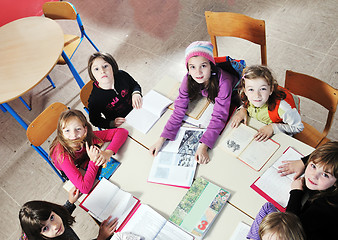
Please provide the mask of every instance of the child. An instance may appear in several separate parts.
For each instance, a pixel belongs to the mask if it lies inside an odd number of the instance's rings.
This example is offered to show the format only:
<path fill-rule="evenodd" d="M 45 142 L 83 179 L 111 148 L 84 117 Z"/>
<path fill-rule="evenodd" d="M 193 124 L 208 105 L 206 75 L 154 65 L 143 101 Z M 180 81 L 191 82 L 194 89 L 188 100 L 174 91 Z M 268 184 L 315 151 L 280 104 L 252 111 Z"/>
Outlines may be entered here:
<path fill-rule="evenodd" d="M 259 212 L 256 217 L 253 223 L 247 236 L 247 239 L 256 240 L 305 240 L 305 234 L 299 219 L 296 215 L 286 212 L 288 213 L 279 212 L 273 205 L 273 204 L 268 202 L 264 204 Z"/>
<path fill-rule="evenodd" d="M 77 110 L 67 110 L 60 115 L 57 127 L 57 135 L 50 147 L 50 155 L 56 168 L 64 172 L 71 182 L 83 193 L 88 194 L 94 183 L 99 167 L 109 161 L 110 157 L 115 154 L 126 140 L 128 135 L 128 131 L 122 128 L 93 132 L 92 128 L 81 111 Z M 95 144 L 103 143 L 104 142 L 111 142 L 105 151 L 101 151 Z M 83 176 L 80 171 L 79 168 L 88 168 Z"/>
<path fill-rule="evenodd" d="M 292 182 L 290 196 L 286 211 L 296 214 L 300 219 L 308 240 L 315 239 L 332 239 L 332 236 L 338 236 L 338 227 L 337 229 L 338 218 L 338 142 L 329 142 L 317 148 L 310 156 L 303 159 L 304 161 L 307 160 L 306 164 L 301 167 L 301 169 L 297 168 L 302 165 L 297 162 L 294 166 L 293 170 L 300 174 L 304 173 L 304 177 L 299 177 Z M 306 202 L 302 204 L 304 199 Z M 289 165 L 291 163 L 285 163 Z"/>
<path fill-rule="evenodd" d="M 214 144 L 225 125 L 229 115 L 229 110 L 231 99 L 232 90 L 238 81 L 236 77 L 224 71 L 216 66 L 213 56 L 213 47 L 211 43 L 203 41 L 198 41 L 190 44 L 185 52 L 185 62 L 188 72 L 183 80 L 179 90 L 179 95 L 175 102 L 175 108 L 162 133 L 160 138 L 150 149 L 150 153 L 155 156 L 160 150 L 166 139 L 174 140 L 187 110 L 189 102 L 194 100 L 200 95 L 207 97 L 211 102 L 215 104 L 213 109 L 212 118 L 205 132 L 200 140 L 201 144 L 195 153 L 195 158 L 201 165 L 209 162 L 208 148 L 213 148 Z"/>
<path fill-rule="evenodd" d="M 21 227 L 27 238 L 23 237 L 22 239 L 34 240 L 53 239 L 78 240 L 80 239 L 71 227 L 75 220 L 75 218 L 71 216 L 76 207 L 74 203 L 76 202 L 79 196 L 79 189 L 73 188 L 69 193 L 69 199 L 64 206 L 44 201 L 31 201 L 24 204 L 19 211 L 19 218 Z M 101 223 L 98 235 L 97 240 L 105 240 L 114 234 L 111 239 L 122 239 L 118 237 L 125 235 L 124 237 L 135 237 L 134 234 L 125 233 L 121 234 L 122 233 L 113 234 L 118 223 L 118 219 L 112 219 L 109 217 Z"/>
<path fill-rule="evenodd" d="M 140 109 L 142 104 L 141 86 L 127 73 L 118 69 L 118 66 L 115 60 L 110 54 L 98 52 L 90 56 L 88 63 L 88 72 L 90 77 L 94 82 L 92 91 L 88 101 L 89 114 L 90 122 L 95 126 L 106 129 L 118 127 L 126 120 L 124 119 L 133 108 Z"/>
<path fill-rule="evenodd" d="M 248 115 L 268 125 L 259 129 L 257 134 L 255 136 L 255 140 L 260 141 L 265 141 L 271 137 L 274 134 L 281 132 L 291 135 L 301 132 L 304 128 L 299 114 L 296 107 L 296 102 L 292 94 L 278 86 L 277 82 L 272 75 L 269 69 L 264 66 L 252 66 L 246 69 L 240 82 L 240 96 L 243 102 L 243 106 L 238 111 L 233 118 L 231 125 L 233 127 L 237 127 L 244 120 L 245 125 L 247 122 L 247 115 Z"/>

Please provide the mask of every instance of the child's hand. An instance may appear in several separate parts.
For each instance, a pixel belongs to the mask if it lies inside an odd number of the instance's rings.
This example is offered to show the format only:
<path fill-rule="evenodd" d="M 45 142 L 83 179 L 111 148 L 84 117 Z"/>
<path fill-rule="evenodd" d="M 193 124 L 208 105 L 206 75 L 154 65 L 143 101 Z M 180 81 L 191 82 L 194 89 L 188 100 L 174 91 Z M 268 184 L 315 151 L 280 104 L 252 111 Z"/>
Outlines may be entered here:
<path fill-rule="evenodd" d="M 255 140 L 261 142 L 259 141 L 264 141 L 264 142 L 268 140 L 273 134 L 274 133 L 273 129 L 272 124 L 268 124 L 270 125 L 267 125 L 259 129 L 257 133 L 255 134 L 254 138 Z"/>
<path fill-rule="evenodd" d="M 142 99 L 141 95 L 137 93 L 138 94 L 133 94 L 132 97 L 132 104 L 133 108 L 140 109 L 142 106 Z"/>
<path fill-rule="evenodd" d="M 195 154 L 195 160 L 200 164 L 205 164 L 209 163 L 210 159 L 208 153 L 208 146 L 203 143 L 198 147 L 198 148 Z"/>
<path fill-rule="evenodd" d="M 161 149 L 161 148 L 164 143 L 166 139 L 162 137 L 160 137 L 158 141 L 153 145 L 149 148 L 149 151 L 152 156 L 156 156 Z"/>
<path fill-rule="evenodd" d="M 113 235 L 115 230 L 118 223 L 117 218 L 111 220 L 111 216 L 108 217 L 108 218 L 101 223 L 99 231 L 99 236 L 98 234 L 97 240 L 105 240 L 109 237 Z"/>
<path fill-rule="evenodd" d="M 117 118 L 115 118 L 114 122 L 114 126 L 117 127 L 121 126 L 125 121 L 125 118 L 119 117 Z"/>
<path fill-rule="evenodd" d="M 291 184 L 291 188 L 292 190 L 296 189 L 303 190 L 304 182 L 304 177 L 302 177 L 295 179 Z"/>
<path fill-rule="evenodd" d="M 80 195 L 79 188 L 78 190 L 75 186 L 71 188 L 69 192 L 69 199 L 68 199 L 71 204 L 74 204 L 78 199 Z"/>
<path fill-rule="evenodd" d="M 247 110 L 243 107 L 244 108 L 239 109 L 235 115 L 232 119 L 231 126 L 233 128 L 237 128 L 242 121 L 244 120 L 244 124 L 247 125 L 247 118 L 248 118 L 247 114 Z"/>
<path fill-rule="evenodd" d="M 281 176 L 285 176 L 289 174 L 295 173 L 294 179 L 296 179 L 300 176 L 301 176 L 305 169 L 305 166 L 302 160 L 296 160 L 294 161 L 283 161 L 281 162 L 285 164 L 279 166 L 278 169 L 279 167 L 278 173 L 281 173 Z"/>
<path fill-rule="evenodd" d="M 97 147 L 98 146 L 93 145 L 89 147 L 88 143 L 86 141 L 86 150 L 89 157 L 91 161 L 96 162 L 96 160 L 98 157 L 101 150 Z"/>
<path fill-rule="evenodd" d="M 100 151 L 99 155 L 96 160 L 95 163 L 96 166 L 102 166 L 102 165 L 107 163 L 110 159 L 110 157 L 114 155 L 114 152 L 111 150 L 106 149 L 105 151 Z"/>

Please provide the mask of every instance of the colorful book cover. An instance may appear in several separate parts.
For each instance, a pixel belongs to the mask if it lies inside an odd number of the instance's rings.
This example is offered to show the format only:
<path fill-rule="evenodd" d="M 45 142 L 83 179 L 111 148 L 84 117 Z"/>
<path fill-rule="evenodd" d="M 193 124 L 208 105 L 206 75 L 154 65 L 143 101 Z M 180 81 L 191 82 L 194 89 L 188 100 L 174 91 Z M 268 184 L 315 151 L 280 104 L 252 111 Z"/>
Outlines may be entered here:
<path fill-rule="evenodd" d="M 108 180 L 110 180 L 109 179 L 120 165 L 121 163 L 119 162 L 115 159 L 111 157 L 110 159 L 111 160 L 106 163 L 106 166 L 101 168 L 101 171 L 98 178 L 100 181 L 103 177 L 104 178 Z"/>
<path fill-rule="evenodd" d="M 188 232 L 193 234 L 197 239 L 202 239 L 206 233 L 216 217 L 220 212 L 226 203 L 230 196 L 230 192 L 208 181 L 201 177 L 198 177 L 194 182 L 191 187 L 183 198 L 170 217 L 169 220 L 183 229 Z"/>

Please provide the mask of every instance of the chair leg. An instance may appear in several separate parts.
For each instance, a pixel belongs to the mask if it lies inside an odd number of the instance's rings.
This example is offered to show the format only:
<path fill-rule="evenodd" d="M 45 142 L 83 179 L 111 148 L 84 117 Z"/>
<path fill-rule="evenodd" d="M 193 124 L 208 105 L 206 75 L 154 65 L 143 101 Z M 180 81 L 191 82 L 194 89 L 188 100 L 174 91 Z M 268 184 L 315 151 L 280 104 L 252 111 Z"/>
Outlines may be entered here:
<path fill-rule="evenodd" d="M 84 85 L 85 85 L 82 79 L 72 63 L 71 62 L 70 60 L 64 51 L 62 51 L 62 56 L 65 61 L 67 64 L 75 79 L 81 90 Z"/>
<path fill-rule="evenodd" d="M 3 104 L 0 104 L 0 108 L 4 113 L 8 111 L 1 105 Z"/>
<path fill-rule="evenodd" d="M 26 107 L 30 112 L 31 110 L 31 108 L 22 97 L 19 97 L 19 98 L 21 101 Z"/>
<path fill-rule="evenodd" d="M 55 84 L 54 83 L 50 77 L 51 76 L 47 75 L 47 78 L 50 83 L 54 89 L 55 88 L 56 88 Z"/>
<path fill-rule="evenodd" d="M 64 183 L 65 181 L 65 180 L 61 175 L 59 171 L 50 160 L 47 153 L 39 146 L 40 147 L 37 147 L 33 145 L 31 145 L 45 160 L 52 168 L 54 171 Z"/>

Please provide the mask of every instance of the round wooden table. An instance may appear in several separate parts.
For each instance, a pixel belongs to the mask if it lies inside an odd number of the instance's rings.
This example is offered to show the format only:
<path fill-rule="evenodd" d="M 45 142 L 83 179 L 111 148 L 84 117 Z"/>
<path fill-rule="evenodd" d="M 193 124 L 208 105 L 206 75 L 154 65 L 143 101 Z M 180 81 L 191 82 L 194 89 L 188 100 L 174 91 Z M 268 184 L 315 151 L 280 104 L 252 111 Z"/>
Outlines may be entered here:
<path fill-rule="evenodd" d="M 46 77 L 56 64 L 62 52 L 64 43 L 64 35 L 60 26 L 54 21 L 48 18 L 42 17 L 27 17 L 8 23 L 0 28 L 0 104 L 14 116 L 26 130 L 27 126 L 11 107 L 6 103 L 17 98 L 24 94 L 35 86 Z"/>

